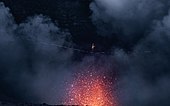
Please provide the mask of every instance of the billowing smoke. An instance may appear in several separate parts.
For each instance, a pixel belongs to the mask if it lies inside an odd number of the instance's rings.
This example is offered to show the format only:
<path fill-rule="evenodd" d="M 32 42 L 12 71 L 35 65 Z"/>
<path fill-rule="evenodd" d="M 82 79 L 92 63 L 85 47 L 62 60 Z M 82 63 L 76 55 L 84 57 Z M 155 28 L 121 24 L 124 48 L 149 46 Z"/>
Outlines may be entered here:
<path fill-rule="evenodd" d="M 70 46 L 65 40 L 69 33 L 61 31 L 49 18 L 41 15 L 34 16 L 29 18 L 24 22 L 18 25 L 15 22 L 12 15 L 9 11 L 9 9 L 5 7 L 3 3 L 0 3 L 0 62 L 0 96 L 1 100 L 6 99 L 10 100 L 19 101 L 35 102 L 36 103 L 41 102 L 51 103 L 49 104 L 61 103 L 64 96 L 65 81 L 71 79 L 71 71 L 68 69 L 70 66 L 72 54 L 73 53 L 72 49 L 67 50 L 67 49 L 58 48 L 56 45 L 61 45 L 59 46 L 65 45 Z"/>
<path fill-rule="evenodd" d="M 145 37 L 150 31 L 150 27 L 151 27 L 154 20 L 160 20 L 164 17 L 163 16 L 168 14 L 169 2 L 170 1 L 164 0 L 116 0 L 93 0 L 95 1 L 91 3 L 90 7 L 93 12 L 92 17 L 93 22 L 97 27 L 99 34 L 103 36 L 113 36 L 117 39 L 118 39 L 124 44 L 126 44 L 130 46 L 134 46 L 137 42 Z"/>
<path fill-rule="evenodd" d="M 115 36 L 120 38 L 123 43 L 129 42 L 137 42 L 133 44 L 133 48 L 131 52 L 124 52 L 124 48 L 119 47 L 118 49 L 114 51 L 113 55 L 114 59 L 117 63 L 120 75 L 118 79 L 119 95 L 120 102 L 122 106 L 169 106 L 170 104 L 169 100 L 170 94 L 169 86 L 170 76 L 170 66 L 169 68 L 170 60 L 170 51 L 169 47 L 170 43 L 170 22 L 169 1 L 161 0 L 130 0 L 132 1 L 126 0 L 95 0 L 90 6 L 93 12 L 92 18 L 95 25 L 96 24 L 99 32 L 104 36 Z"/>
<path fill-rule="evenodd" d="M 119 104 L 123 106 L 169 106 L 170 104 L 168 100 L 170 97 L 169 83 L 170 79 L 170 51 L 169 47 L 170 43 L 170 22 L 169 1 L 165 0 L 130 0 L 132 1 L 124 0 L 96 0 L 91 3 L 90 7 L 93 12 L 92 17 L 91 17 L 98 30 L 97 31 L 103 36 L 115 37 L 121 45 L 129 45 L 133 49 L 129 52 L 125 51 L 123 46 L 115 47 L 112 55 L 96 56 L 90 56 L 82 59 L 82 62 L 72 62 L 73 50 L 71 49 L 57 48 L 62 45 L 71 46 L 66 40 L 67 36 L 70 36 L 68 32 L 61 31 L 49 18 L 42 15 L 38 15 L 33 17 L 29 17 L 26 21 L 18 25 L 15 22 L 12 15 L 6 7 L 1 2 L 0 7 L 0 74 L 0 99 L 3 98 L 10 100 L 18 101 L 39 102 L 44 102 L 52 104 L 61 104 L 63 101 L 65 92 L 64 90 L 67 86 L 65 82 L 73 80 L 73 73 L 77 72 L 81 74 L 80 70 L 75 70 L 84 67 L 88 64 L 104 67 L 112 77 L 114 76 L 112 71 L 117 71 L 118 75 L 117 85 L 118 89 L 117 89 Z M 90 63 L 93 59 L 95 63 Z"/>

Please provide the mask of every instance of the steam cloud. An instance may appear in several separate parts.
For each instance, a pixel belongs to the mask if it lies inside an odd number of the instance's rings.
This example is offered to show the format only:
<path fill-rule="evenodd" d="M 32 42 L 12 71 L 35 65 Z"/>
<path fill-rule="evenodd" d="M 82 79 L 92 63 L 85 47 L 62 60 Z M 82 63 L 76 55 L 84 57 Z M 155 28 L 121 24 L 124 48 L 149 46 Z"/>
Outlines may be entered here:
<path fill-rule="evenodd" d="M 138 41 L 132 45 L 132 49 L 133 48 L 132 52 L 128 53 L 124 52 L 124 48 L 119 47 L 113 54 L 113 56 L 117 62 L 118 68 L 120 73 L 119 82 L 118 84 L 120 93 L 119 96 L 120 102 L 122 106 L 166 106 L 170 105 L 168 98 L 170 97 L 169 83 L 170 79 L 170 66 L 169 68 L 170 60 L 170 18 L 169 5 L 170 5 L 169 1 L 161 0 L 130 0 L 132 1 L 126 0 L 96 0 L 91 3 L 90 7 L 93 12 L 92 17 L 94 24 L 96 24 L 99 32 L 103 32 L 100 34 L 103 36 L 116 36 L 120 38 L 123 43 L 129 42 L 133 42 Z"/>

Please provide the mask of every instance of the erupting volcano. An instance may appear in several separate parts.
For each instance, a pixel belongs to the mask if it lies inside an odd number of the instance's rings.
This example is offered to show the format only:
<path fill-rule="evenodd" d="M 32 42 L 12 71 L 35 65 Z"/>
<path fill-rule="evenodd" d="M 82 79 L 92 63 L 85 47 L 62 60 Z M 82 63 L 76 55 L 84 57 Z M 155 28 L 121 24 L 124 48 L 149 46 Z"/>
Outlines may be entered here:
<path fill-rule="evenodd" d="M 115 91 L 114 93 L 113 86 L 113 82 L 109 80 L 110 78 L 105 74 L 104 73 L 104 68 L 98 68 L 94 66 L 91 67 L 87 68 L 86 68 L 82 71 L 79 73 L 75 75 L 75 78 L 72 84 L 70 84 L 70 86 L 68 90 L 68 97 L 69 97 L 67 101 L 66 100 L 66 104 L 73 105 L 93 106 L 118 106 L 116 95 L 114 95 Z"/>

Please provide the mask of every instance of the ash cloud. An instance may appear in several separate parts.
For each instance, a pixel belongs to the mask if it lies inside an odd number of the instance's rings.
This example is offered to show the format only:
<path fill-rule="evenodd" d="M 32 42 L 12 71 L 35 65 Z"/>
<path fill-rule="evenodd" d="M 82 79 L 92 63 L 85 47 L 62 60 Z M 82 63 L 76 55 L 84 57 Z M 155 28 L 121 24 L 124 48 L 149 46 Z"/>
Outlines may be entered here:
<path fill-rule="evenodd" d="M 16 24 L 12 15 L 9 11 L 9 8 L 5 7 L 3 3 L 0 3 L 0 87 L 0 98 L 3 100 L 25 102 L 44 103 L 44 102 L 52 104 L 61 103 L 63 102 L 65 90 L 64 92 L 65 87 L 66 89 L 65 81 L 66 81 L 72 78 L 71 73 L 72 73 L 69 68 L 71 63 L 71 59 L 73 52 L 70 48 L 69 50 L 59 48 L 55 45 L 63 45 L 67 44 L 66 38 L 70 33 L 61 31 L 49 18 L 42 15 L 38 15 L 33 17 L 29 17 L 26 21 L 18 25 Z M 68 46 L 72 46 L 69 43 Z"/>
<path fill-rule="evenodd" d="M 169 1 L 165 0 L 133 0 L 129 1 L 125 0 L 95 0 L 90 6 L 93 12 L 92 16 L 93 22 L 97 25 L 98 31 L 103 36 L 111 36 L 120 38 L 118 42 L 124 45 L 133 43 L 132 51 L 128 53 L 123 50 L 126 48 L 120 47 L 114 47 L 113 54 L 110 56 L 87 57 L 79 63 L 72 63 L 71 58 L 73 54 L 73 50 L 67 50 L 56 47 L 56 45 L 63 45 L 68 43 L 64 40 L 70 33 L 61 31 L 56 25 L 52 23 L 50 19 L 41 15 L 31 17 L 21 24 L 17 25 L 14 20 L 8 9 L 1 2 L 0 9 L 0 64 L 0 98 L 7 98 L 11 100 L 15 99 L 19 101 L 37 102 L 56 103 L 61 103 L 63 99 L 64 90 L 66 87 L 65 80 L 72 80 L 72 73 L 75 73 L 72 69 L 77 71 L 77 67 L 85 66 L 95 59 L 100 62 L 96 64 L 99 66 L 104 63 L 104 67 L 108 67 L 109 71 L 114 71 L 115 67 L 119 74 L 118 79 L 118 87 L 119 99 L 122 106 L 169 106 L 170 104 L 168 100 L 170 96 L 169 84 L 170 78 L 170 48 L 169 50 L 170 40 L 169 34 L 170 24 Z"/>
<path fill-rule="evenodd" d="M 169 14 L 162 19 L 163 20 L 156 21 L 152 28 L 151 32 L 149 33 L 145 39 L 141 40 L 138 45 L 136 45 L 132 53 L 128 54 L 122 50 L 120 50 L 116 51 L 114 55 L 116 60 L 118 61 L 119 66 L 124 68 L 119 68 L 120 70 L 119 86 L 120 88 L 120 100 L 123 106 L 133 106 L 131 105 L 140 106 L 166 106 L 170 105 L 170 103 L 168 99 L 170 96 L 169 84 L 170 78 L 170 66 L 169 68 L 170 60 L 170 51 L 169 47 L 170 43 L 170 37 L 169 33 L 170 23 L 170 12 Z"/>
<path fill-rule="evenodd" d="M 152 23 L 156 20 L 162 20 L 163 17 L 168 14 L 168 9 L 170 4 L 169 1 L 165 0 L 116 0 L 94 0 L 90 5 L 90 7 L 92 11 L 93 12 L 91 17 L 93 22 L 96 26 L 98 30 L 97 32 L 101 35 L 104 36 L 111 36 L 119 40 L 122 44 L 122 45 L 117 44 L 121 48 L 123 44 L 125 44 L 130 46 L 129 48 L 134 46 L 135 45 L 142 39 L 146 37 L 151 30 Z"/>

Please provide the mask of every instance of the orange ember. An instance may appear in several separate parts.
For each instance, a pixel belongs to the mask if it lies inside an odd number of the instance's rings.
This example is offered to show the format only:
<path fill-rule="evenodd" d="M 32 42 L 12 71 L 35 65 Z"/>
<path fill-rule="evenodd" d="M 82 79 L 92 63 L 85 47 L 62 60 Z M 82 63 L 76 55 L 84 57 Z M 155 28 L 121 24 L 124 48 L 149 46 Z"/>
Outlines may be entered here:
<path fill-rule="evenodd" d="M 98 75 L 97 76 L 91 73 L 89 73 L 85 75 L 83 74 L 79 74 L 78 76 L 71 86 L 68 92 L 69 92 L 69 99 L 67 103 L 68 104 L 72 105 L 95 106 L 117 106 L 116 100 L 113 96 L 113 93 L 111 87 L 112 85 L 113 84 L 106 80 L 106 76 L 100 77 L 102 76 Z"/>

